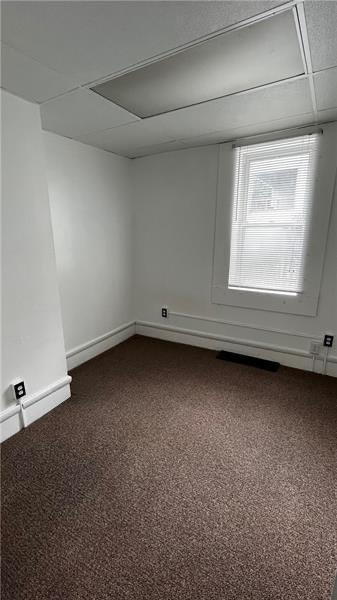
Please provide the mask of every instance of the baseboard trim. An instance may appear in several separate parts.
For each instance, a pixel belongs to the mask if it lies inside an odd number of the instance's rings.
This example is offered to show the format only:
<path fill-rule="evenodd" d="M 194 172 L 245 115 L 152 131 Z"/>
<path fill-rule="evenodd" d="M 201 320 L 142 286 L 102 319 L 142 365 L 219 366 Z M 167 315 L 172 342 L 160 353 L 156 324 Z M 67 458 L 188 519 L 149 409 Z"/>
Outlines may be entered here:
<path fill-rule="evenodd" d="M 70 383 L 72 379 L 69 374 L 64 378 L 59 380 L 36 393 L 26 397 L 22 404 L 25 424 L 29 425 L 36 420 L 54 408 L 59 404 L 70 397 Z M 67 352 L 66 356 L 69 370 L 85 362 L 134 335 L 136 328 L 135 321 L 131 321 L 120 326 L 111 331 L 85 343 Z M 20 405 L 16 404 L 0 412 L 1 433 L 0 438 L 2 442 L 20 431 L 23 427 L 23 420 Z"/>
<path fill-rule="evenodd" d="M 292 367 L 311 371 L 312 367 L 312 355 L 307 351 L 267 343 L 257 342 L 248 339 L 236 338 L 226 336 L 197 330 L 159 324 L 158 323 L 143 321 L 136 321 L 136 333 L 146 336 L 216 350 L 227 350 L 231 351 L 244 352 L 253 356 L 270 360 L 278 360 L 281 364 Z M 327 374 L 337 377 L 337 356 L 329 356 Z M 322 356 L 315 361 L 322 362 Z"/>
<path fill-rule="evenodd" d="M 253 331 L 261 331 L 265 333 L 273 333 L 295 337 L 313 340 L 314 341 L 319 341 L 319 336 L 316 334 L 310 334 L 302 332 L 280 329 L 269 327 L 257 326 L 238 321 L 233 321 L 227 320 L 211 317 L 204 317 L 200 315 L 170 311 L 170 315 L 180 318 L 186 319 L 190 319 L 199 321 L 204 322 L 209 322 L 222 325 L 226 325 L 232 327 L 236 327 L 240 328 L 249 329 Z"/>
<path fill-rule="evenodd" d="M 0 413 L 0 423 L 2 423 L 9 419 L 20 412 L 20 408 L 19 404 L 16 404 L 6 409 Z"/>
<path fill-rule="evenodd" d="M 72 369 L 120 343 L 135 334 L 136 326 L 135 321 L 129 321 L 131 322 L 125 323 L 114 329 L 85 343 L 78 346 L 66 352 L 67 364 L 68 370 Z"/>
<path fill-rule="evenodd" d="M 67 363 L 73 368 L 127 339 L 136 333 L 144 336 L 216 350 L 229 350 L 243 351 L 254 356 L 272 360 L 277 360 L 283 365 L 312 371 L 312 357 L 310 353 L 302 350 L 244 339 L 225 336 L 192 329 L 164 325 L 153 322 L 141 321 L 133 321 L 124 324 L 111 331 L 67 352 Z M 40 391 L 25 398 L 22 403 L 25 414 L 25 422 L 29 425 L 70 397 L 70 390 L 71 376 L 68 375 Z M 22 429 L 23 425 L 20 406 L 16 404 L 0 412 L 1 434 L 1 443 Z M 331 355 L 327 361 L 327 374 L 337 377 L 337 356 Z M 315 361 L 323 361 L 322 357 L 317 357 Z"/>
<path fill-rule="evenodd" d="M 26 397 L 22 402 L 22 406 L 25 413 L 25 423 L 29 425 L 42 416 L 70 397 L 70 390 L 71 376 L 68 375 L 63 378 L 44 388 L 36 393 Z M 1 443 L 19 431 L 23 428 L 23 421 L 21 413 L 21 409 L 19 404 L 15 404 L 0 413 L 1 433 Z"/>

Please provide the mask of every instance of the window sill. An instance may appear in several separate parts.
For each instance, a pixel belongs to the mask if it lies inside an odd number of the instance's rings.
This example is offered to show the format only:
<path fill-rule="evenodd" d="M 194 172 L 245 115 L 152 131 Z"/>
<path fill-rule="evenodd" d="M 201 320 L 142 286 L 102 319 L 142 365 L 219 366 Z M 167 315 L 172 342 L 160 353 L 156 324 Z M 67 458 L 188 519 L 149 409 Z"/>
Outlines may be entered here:
<path fill-rule="evenodd" d="M 309 316 L 316 316 L 317 312 L 318 299 L 318 295 L 314 297 L 307 294 L 285 295 L 287 294 L 271 294 L 267 292 L 259 292 L 235 289 L 231 289 L 227 287 L 218 285 L 212 285 L 212 303 L 259 310 Z"/>

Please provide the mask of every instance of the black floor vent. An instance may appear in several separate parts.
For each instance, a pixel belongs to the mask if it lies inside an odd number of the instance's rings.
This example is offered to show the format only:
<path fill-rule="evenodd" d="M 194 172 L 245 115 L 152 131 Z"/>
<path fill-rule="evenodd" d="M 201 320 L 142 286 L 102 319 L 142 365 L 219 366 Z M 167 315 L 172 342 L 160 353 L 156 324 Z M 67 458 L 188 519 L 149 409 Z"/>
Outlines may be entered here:
<path fill-rule="evenodd" d="M 224 351 L 220 351 L 217 355 L 218 359 L 224 360 L 236 363 L 247 365 L 266 370 L 275 372 L 279 369 L 280 363 L 262 359 L 254 357 L 241 354 Z"/>

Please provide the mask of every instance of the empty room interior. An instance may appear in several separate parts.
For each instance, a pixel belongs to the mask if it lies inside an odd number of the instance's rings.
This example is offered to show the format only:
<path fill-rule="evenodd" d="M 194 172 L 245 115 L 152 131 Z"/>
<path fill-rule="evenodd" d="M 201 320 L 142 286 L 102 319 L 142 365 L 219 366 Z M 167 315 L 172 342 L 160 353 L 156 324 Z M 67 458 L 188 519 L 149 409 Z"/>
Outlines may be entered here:
<path fill-rule="evenodd" d="M 0 425 L 1 429 L 1 600 L 337 600 L 337 0 L 33 1 L 1 1 L 2 349 Z"/>

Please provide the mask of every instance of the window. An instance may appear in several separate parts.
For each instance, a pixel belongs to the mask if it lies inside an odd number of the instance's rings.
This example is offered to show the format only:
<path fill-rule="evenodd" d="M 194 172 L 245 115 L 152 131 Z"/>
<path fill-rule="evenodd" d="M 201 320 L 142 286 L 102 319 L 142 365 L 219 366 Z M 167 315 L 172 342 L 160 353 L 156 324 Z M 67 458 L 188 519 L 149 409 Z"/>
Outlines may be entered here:
<path fill-rule="evenodd" d="M 277 140 L 270 140 L 252 144 L 221 144 L 219 152 L 218 190 L 212 289 L 212 301 L 221 304 L 296 314 L 316 315 L 317 309 L 336 167 L 337 125 L 327 124 L 320 129 L 307 130 L 306 134 Z"/>
<path fill-rule="evenodd" d="M 303 292 L 305 257 L 306 246 L 311 217 L 312 196 L 319 136 L 314 134 L 292 139 L 235 148 L 235 181 L 232 220 L 229 278 L 228 283 L 230 289 L 243 289 L 259 292 L 263 291 L 282 294 L 297 294 Z"/>

